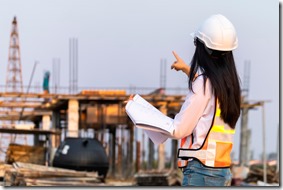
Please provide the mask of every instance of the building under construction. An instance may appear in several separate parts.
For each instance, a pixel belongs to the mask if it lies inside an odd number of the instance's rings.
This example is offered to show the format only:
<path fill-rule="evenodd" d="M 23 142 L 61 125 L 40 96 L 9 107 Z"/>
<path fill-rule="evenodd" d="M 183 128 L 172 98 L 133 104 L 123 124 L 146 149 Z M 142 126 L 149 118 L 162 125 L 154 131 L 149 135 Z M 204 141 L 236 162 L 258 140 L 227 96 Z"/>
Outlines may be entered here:
<path fill-rule="evenodd" d="M 50 73 L 46 72 L 44 76 L 43 89 L 36 92 L 30 88 L 31 80 L 28 87 L 23 87 L 19 37 L 16 16 L 12 23 L 7 70 L 6 84 L 0 93 L 0 114 L 1 126 L 0 130 L 1 140 L 0 145 L 2 161 L 9 164 L 17 162 L 25 162 L 49 166 L 55 165 L 61 167 L 58 158 L 58 151 L 65 148 L 68 139 L 78 139 L 79 144 L 83 141 L 83 148 L 77 148 L 75 155 L 69 155 L 70 165 L 66 166 L 65 162 L 64 168 L 86 170 L 90 170 L 94 169 L 104 171 L 102 175 L 114 178 L 128 178 L 141 170 L 145 169 L 150 170 L 155 168 L 155 151 L 154 144 L 149 140 L 147 146 L 136 137 L 137 134 L 132 123 L 126 115 L 124 101 L 128 98 L 130 93 L 137 93 L 137 91 L 121 89 L 112 89 L 108 90 L 98 89 L 86 89 L 78 90 L 77 83 L 77 67 L 78 61 L 77 59 L 78 43 L 77 39 L 70 39 L 70 84 L 68 93 L 61 93 L 58 80 L 59 76 L 58 70 L 54 69 L 54 76 L 58 78 L 53 81 L 54 88 L 49 89 L 49 79 Z M 166 95 L 163 88 L 158 89 L 150 89 L 150 92 L 141 95 L 164 113 L 173 117 L 180 108 L 183 99 L 183 95 Z M 105 154 L 104 160 L 97 163 L 90 163 L 97 155 L 82 156 L 87 158 L 77 161 L 71 159 L 79 156 L 76 154 L 84 154 L 83 150 L 89 143 L 97 143 L 92 146 L 103 147 L 101 155 Z M 158 167 L 159 171 L 165 170 L 165 153 L 164 149 L 159 148 L 159 155 L 161 162 Z M 175 155 L 177 148 L 177 144 L 175 140 L 173 150 Z M 145 150 L 149 147 L 147 158 L 145 158 Z M 53 65 L 58 66 L 58 60 L 55 60 Z M 35 63 L 31 77 L 32 79 L 36 65 Z M 72 144 L 70 148 L 70 152 L 76 145 Z M 102 165 L 106 164 L 104 170 L 98 165 Z M 92 141 L 88 139 L 96 139 L 99 143 Z M 177 168 L 173 164 L 171 168 Z M 79 164 L 81 168 L 77 168 Z"/>

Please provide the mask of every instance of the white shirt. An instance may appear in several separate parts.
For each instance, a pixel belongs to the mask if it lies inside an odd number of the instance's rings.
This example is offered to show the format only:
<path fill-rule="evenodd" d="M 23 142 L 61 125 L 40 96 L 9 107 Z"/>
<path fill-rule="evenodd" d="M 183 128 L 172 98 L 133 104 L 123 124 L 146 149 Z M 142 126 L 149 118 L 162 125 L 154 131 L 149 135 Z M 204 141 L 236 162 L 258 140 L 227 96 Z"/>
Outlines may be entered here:
<path fill-rule="evenodd" d="M 179 113 L 175 117 L 173 122 L 175 130 L 171 138 L 180 139 L 188 136 L 193 134 L 194 140 L 192 147 L 195 149 L 200 147 L 203 143 L 208 131 L 211 126 L 213 117 L 214 117 L 215 103 L 214 92 L 213 94 L 211 83 L 209 79 L 207 79 L 205 87 L 205 94 L 204 91 L 204 79 L 203 75 L 199 75 L 192 84 L 193 92 L 189 90 L 189 91 L 181 108 Z"/>

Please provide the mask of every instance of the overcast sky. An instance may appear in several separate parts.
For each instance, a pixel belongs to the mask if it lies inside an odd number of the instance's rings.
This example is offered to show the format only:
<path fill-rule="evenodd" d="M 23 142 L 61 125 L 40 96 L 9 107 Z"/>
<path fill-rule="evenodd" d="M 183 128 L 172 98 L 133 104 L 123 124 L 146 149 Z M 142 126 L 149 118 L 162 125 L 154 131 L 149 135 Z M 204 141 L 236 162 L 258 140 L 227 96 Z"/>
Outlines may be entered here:
<path fill-rule="evenodd" d="M 6 0 L 0 0 L 0 64 L 2 71 L 0 78 L 0 85 L 5 85 L 8 56 L 9 39 L 13 17 L 17 16 L 19 31 L 23 79 L 24 85 L 28 85 L 34 62 L 39 61 L 32 84 L 42 84 L 44 70 L 52 71 L 52 58 L 60 58 L 61 62 L 60 85 L 67 87 L 69 79 L 69 39 L 74 37 L 78 39 L 79 47 L 79 57 L 78 80 L 79 87 L 111 87 L 116 88 L 133 86 L 140 87 L 151 87 L 158 88 L 160 84 L 160 59 L 167 59 L 166 86 L 172 88 L 180 87 L 187 88 L 187 78 L 182 74 L 169 69 L 174 60 L 174 56 L 170 53 L 174 50 L 189 64 L 194 51 L 193 40 L 190 35 L 204 19 L 213 14 L 221 13 L 227 17 L 234 25 L 237 31 L 239 40 L 239 46 L 234 52 L 237 69 L 243 82 L 244 62 L 248 59 L 251 63 L 249 86 L 249 100 L 271 100 L 265 106 L 267 152 L 276 152 L 279 121 L 279 2 L 275 0 L 235 0 L 231 1 L 223 0 L 138 0 L 44 0 Z M 254 150 L 254 154 L 257 158 L 262 150 L 262 109 L 250 110 L 248 127 L 252 130 L 250 149 Z M 240 121 L 239 119 L 234 151 L 237 155 L 239 147 Z"/>

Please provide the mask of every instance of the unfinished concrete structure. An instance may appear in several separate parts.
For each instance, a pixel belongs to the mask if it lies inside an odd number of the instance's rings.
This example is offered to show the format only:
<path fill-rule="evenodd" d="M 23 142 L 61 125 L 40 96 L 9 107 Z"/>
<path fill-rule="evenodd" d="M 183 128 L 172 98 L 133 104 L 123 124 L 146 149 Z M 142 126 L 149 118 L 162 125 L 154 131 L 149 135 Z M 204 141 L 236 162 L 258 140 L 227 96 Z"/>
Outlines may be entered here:
<path fill-rule="evenodd" d="M 48 141 L 49 150 L 58 147 L 65 137 L 92 137 L 98 139 L 104 146 L 107 151 L 110 161 L 109 176 L 122 176 L 126 177 L 131 176 L 140 169 L 139 163 L 141 154 L 137 153 L 136 146 L 137 140 L 134 136 L 134 127 L 132 123 L 125 113 L 125 104 L 123 103 L 129 96 L 125 90 L 85 90 L 78 94 L 44 94 L 28 93 L 30 94 L 20 93 L 16 94 L 12 93 L 0 93 L 0 97 L 4 100 L 0 103 L 0 107 L 28 107 L 33 110 L 24 111 L 20 119 L 34 123 L 34 127 L 29 129 L 29 134 L 34 134 L 34 145 L 44 146 L 46 139 L 39 138 L 40 134 L 39 131 L 44 131 L 50 135 Z M 185 96 L 177 95 L 152 94 L 142 96 L 164 113 L 172 117 L 178 112 Z M 18 121 L 20 114 L 19 112 L 8 113 L 3 111 L 0 116 L 0 120 L 11 120 Z M 149 141 L 148 164 L 147 169 L 154 169 L 153 165 L 154 145 Z M 165 169 L 164 146 L 158 148 L 161 162 L 159 162 L 158 169 L 161 170 Z M 10 102 L 5 102 L 4 99 L 9 97 L 25 98 L 26 102 L 18 102 L 17 104 Z M 24 133 L 24 129 L 17 129 L 17 126 L 11 126 L 11 130 L 6 129 L 1 131 L 3 133 Z M 62 135 L 58 139 L 58 133 Z M 173 148 L 175 152 L 177 147 Z M 49 165 L 53 164 L 48 161 Z M 176 142 L 173 146 L 177 146 Z"/>

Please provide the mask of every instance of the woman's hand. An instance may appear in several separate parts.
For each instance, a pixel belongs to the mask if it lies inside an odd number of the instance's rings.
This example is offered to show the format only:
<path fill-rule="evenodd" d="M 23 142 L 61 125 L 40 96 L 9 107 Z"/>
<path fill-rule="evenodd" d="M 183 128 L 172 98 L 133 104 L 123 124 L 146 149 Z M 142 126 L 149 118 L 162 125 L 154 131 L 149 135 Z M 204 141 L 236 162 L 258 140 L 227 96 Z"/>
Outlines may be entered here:
<path fill-rule="evenodd" d="M 129 98 L 125 101 L 122 103 L 126 104 L 131 100 L 133 100 L 134 95 L 132 93 Z"/>
<path fill-rule="evenodd" d="M 171 65 L 171 69 L 175 69 L 177 71 L 181 70 L 182 71 L 186 74 L 189 75 L 190 70 L 190 66 L 189 66 L 179 57 L 175 51 L 172 52 L 176 59 L 176 61 Z"/>

